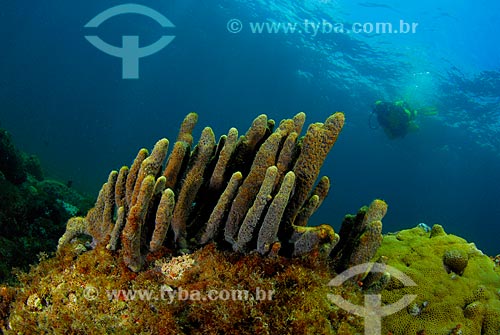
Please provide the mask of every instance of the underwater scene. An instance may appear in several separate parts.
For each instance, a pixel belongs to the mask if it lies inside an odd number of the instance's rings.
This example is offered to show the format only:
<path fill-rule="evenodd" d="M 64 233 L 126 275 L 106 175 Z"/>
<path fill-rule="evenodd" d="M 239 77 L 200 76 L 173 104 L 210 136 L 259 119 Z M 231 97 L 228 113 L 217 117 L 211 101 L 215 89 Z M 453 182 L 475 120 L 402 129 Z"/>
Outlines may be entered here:
<path fill-rule="evenodd" d="M 491 0 L 465 1 L 322 0 L 140 1 L 49 1 L 12 1 L 1 4 L 0 21 L 3 45 L 0 60 L 0 334 L 319 334 L 500 335 L 500 84 L 499 3 Z"/>

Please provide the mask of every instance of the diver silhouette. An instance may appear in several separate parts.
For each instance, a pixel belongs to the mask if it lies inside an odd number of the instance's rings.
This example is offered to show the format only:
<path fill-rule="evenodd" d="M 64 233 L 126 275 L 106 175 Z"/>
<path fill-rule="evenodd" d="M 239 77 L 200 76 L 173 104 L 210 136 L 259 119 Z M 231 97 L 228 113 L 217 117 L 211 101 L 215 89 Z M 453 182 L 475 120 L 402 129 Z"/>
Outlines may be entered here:
<path fill-rule="evenodd" d="M 393 102 L 380 101 L 375 102 L 372 112 L 369 119 L 369 124 L 371 129 L 376 129 L 379 127 L 372 127 L 372 116 L 376 114 L 378 123 L 383 129 L 386 134 L 390 139 L 403 138 L 410 132 L 418 129 L 418 125 L 414 121 L 417 115 L 417 111 L 411 108 L 406 102 L 401 100 Z"/>

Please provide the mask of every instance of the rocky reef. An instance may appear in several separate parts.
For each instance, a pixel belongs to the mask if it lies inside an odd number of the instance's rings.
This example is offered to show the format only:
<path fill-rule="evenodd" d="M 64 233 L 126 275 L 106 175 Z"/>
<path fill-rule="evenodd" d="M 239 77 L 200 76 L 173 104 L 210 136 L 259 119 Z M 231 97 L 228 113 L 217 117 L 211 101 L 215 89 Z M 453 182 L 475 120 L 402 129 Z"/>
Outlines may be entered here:
<path fill-rule="evenodd" d="M 6 130 L 0 129 L 0 282 L 13 280 L 16 278 L 11 274 L 13 266 L 27 271 L 28 265 L 38 261 L 37 255 L 42 252 L 54 252 L 59 238 L 64 231 L 65 224 L 70 217 L 87 211 L 92 206 L 92 201 L 78 193 L 73 189 L 55 180 L 45 179 L 40 162 L 36 156 L 27 154 L 17 149 L 10 134 Z"/>

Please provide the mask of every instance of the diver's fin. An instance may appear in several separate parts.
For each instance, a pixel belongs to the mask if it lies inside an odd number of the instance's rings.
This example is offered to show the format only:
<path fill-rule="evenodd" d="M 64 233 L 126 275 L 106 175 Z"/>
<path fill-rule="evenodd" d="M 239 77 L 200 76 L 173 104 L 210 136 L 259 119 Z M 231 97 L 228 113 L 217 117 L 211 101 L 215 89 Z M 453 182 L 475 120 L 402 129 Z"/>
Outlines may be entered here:
<path fill-rule="evenodd" d="M 417 110 L 419 114 L 426 116 L 431 116 L 438 115 L 438 109 L 434 106 L 424 106 L 426 107 L 422 107 Z"/>

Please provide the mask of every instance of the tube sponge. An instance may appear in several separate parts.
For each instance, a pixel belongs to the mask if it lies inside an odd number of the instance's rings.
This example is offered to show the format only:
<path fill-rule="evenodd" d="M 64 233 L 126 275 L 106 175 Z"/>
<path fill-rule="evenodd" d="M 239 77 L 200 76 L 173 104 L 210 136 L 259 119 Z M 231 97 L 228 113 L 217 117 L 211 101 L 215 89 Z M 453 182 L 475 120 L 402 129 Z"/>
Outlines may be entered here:
<path fill-rule="evenodd" d="M 199 117 L 191 112 L 184 120 L 165 164 L 170 142 L 165 138 L 158 141 L 151 152 L 141 148 L 129 169 L 126 165 L 118 171 L 112 171 L 100 192 L 95 205 L 84 218 L 73 218 L 68 222 L 66 232 L 60 240 L 59 248 L 81 234 L 92 235 L 94 246 L 103 245 L 117 254 L 132 271 L 140 271 L 149 253 L 165 252 L 186 253 L 213 241 L 221 247 L 244 253 L 255 251 L 273 257 L 278 254 L 289 257 L 302 257 L 319 251 L 327 256 L 340 238 L 329 225 L 307 227 L 308 220 L 327 196 L 331 181 L 325 176 L 314 186 L 324 160 L 335 142 L 344 122 L 343 113 L 334 113 L 323 123 L 311 124 L 304 137 L 299 137 L 305 121 L 305 113 L 299 113 L 291 119 L 282 120 L 274 130 L 275 122 L 263 114 L 255 119 L 245 135 L 238 137 L 238 132 L 234 127 L 216 143 L 215 136 L 210 126 L 204 129 L 196 146 L 192 149 L 194 128 Z M 339 263 L 365 261 L 377 248 L 382 219 L 386 209 L 385 202 L 375 201 L 359 218 L 346 237 L 346 241 L 354 241 L 357 247 L 339 249 Z"/>

